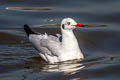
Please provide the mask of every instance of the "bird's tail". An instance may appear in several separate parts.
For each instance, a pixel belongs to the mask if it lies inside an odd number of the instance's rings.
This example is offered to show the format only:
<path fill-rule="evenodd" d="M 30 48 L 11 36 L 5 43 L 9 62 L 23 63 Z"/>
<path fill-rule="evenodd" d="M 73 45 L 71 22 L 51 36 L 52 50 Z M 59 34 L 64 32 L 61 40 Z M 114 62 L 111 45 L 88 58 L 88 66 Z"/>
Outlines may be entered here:
<path fill-rule="evenodd" d="M 24 24 L 24 29 L 28 37 L 30 34 L 35 34 L 37 33 L 33 32 L 31 28 L 26 24 Z"/>

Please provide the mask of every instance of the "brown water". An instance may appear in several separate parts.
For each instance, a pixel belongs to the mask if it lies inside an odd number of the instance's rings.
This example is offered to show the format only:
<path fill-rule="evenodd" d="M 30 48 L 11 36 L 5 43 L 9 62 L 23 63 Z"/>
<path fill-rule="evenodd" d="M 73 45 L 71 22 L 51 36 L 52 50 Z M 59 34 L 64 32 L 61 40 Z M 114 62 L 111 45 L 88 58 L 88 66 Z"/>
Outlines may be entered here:
<path fill-rule="evenodd" d="M 0 3 L 0 58 L 0 80 L 119 80 L 120 68 L 120 30 L 119 26 L 120 16 L 119 14 L 120 12 L 119 8 L 120 2 L 119 0 L 99 0 L 101 1 L 95 0 L 90 1 L 88 0 L 83 1 L 81 0 L 66 0 L 68 1 L 60 0 L 61 1 L 55 0 L 50 1 L 46 0 L 12 0 L 1 0 Z M 38 54 L 38 53 L 29 42 L 27 37 L 24 32 L 23 27 L 24 24 L 29 24 L 34 30 L 38 32 L 43 33 L 47 32 L 49 34 L 55 35 L 56 33 L 60 33 L 60 29 L 58 24 L 60 24 L 60 21 L 66 17 L 70 17 L 81 23 L 94 26 L 95 27 L 91 27 L 75 29 L 74 32 L 78 40 L 81 49 L 85 57 L 86 58 L 82 61 L 70 61 L 58 64 L 53 64 L 55 65 L 48 64 L 42 60 L 41 59 Z M 108 27 L 103 27 L 101 26 L 105 25 Z"/>

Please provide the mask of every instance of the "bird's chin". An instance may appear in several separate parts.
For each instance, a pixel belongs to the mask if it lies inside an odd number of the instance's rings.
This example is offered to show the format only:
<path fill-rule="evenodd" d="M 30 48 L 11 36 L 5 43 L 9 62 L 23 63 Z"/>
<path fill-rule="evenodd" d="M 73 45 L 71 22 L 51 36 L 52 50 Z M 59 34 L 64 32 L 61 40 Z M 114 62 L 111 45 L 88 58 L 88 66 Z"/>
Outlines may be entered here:
<path fill-rule="evenodd" d="M 70 29 L 66 29 L 69 30 L 74 30 L 76 28 L 68 28 Z"/>
<path fill-rule="evenodd" d="M 74 30 L 76 28 L 74 27 L 70 29 Z"/>
<path fill-rule="evenodd" d="M 70 28 L 64 28 L 64 30 L 72 30 L 76 28 L 77 27 L 70 27 L 72 28 L 68 27 Z"/>

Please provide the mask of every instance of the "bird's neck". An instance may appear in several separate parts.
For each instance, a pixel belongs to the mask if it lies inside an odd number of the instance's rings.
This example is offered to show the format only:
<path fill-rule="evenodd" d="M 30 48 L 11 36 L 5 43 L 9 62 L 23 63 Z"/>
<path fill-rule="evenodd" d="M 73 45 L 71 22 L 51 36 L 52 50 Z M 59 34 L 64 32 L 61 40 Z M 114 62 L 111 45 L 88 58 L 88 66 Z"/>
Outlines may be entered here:
<path fill-rule="evenodd" d="M 75 48 L 79 48 L 77 39 L 76 38 L 73 32 L 73 30 L 62 30 L 62 46 L 66 48 L 66 47 Z"/>

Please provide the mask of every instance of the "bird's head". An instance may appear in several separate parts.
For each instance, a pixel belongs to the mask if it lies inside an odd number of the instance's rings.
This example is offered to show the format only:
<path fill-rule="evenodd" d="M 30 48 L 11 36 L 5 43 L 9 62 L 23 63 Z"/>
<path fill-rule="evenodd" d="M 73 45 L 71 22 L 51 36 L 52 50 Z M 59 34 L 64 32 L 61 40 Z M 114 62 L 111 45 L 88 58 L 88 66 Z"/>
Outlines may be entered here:
<path fill-rule="evenodd" d="M 83 24 L 77 23 L 71 18 L 66 18 L 62 20 L 61 25 L 61 29 L 64 30 L 72 30 L 76 28 L 77 27 L 83 27 Z"/>

